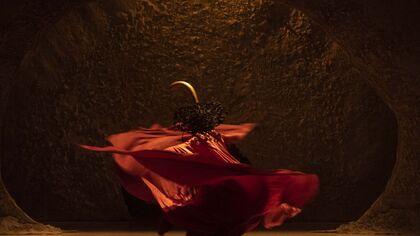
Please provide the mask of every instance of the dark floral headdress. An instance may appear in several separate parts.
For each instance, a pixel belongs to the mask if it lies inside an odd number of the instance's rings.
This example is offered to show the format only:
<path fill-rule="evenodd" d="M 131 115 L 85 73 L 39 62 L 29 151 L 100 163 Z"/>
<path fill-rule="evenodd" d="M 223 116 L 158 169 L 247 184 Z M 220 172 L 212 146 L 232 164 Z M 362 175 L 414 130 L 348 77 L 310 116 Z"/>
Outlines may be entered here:
<path fill-rule="evenodd" d="M 185 81 L 177 81 L 173 83 L 172 82 L 171 87 L 178 85 L 183 85 L 187 87 L 192 94 L 195 100 L 195 104 L 191 105 L 182 106 L 177 109 L 174 114 L 174 124 L 179 130 L 193 134 L 210 132 L 218 125 L 223 122 L 225 117 L 225 113 L 223 108 L 221 104 L 217 102 L 200 103 L 196 92 L 192 85 Z"/>

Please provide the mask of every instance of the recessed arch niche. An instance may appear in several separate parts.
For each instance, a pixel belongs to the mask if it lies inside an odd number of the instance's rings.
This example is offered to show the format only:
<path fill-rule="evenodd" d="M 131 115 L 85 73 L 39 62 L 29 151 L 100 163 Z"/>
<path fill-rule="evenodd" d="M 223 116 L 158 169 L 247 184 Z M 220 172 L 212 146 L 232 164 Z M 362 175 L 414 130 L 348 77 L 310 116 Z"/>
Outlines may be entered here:
<path fill-rule="evenodd" d="M 31 215 L 40 220 L 115 220 L 126 219 L 128 215 L 118 184 L 112 173 L 112 162 L 108 156 L 83 152 L 74 147 L 75 143 L 105 144 L 104 138 L 113 133 L 150 125 L 154 122 L 169 124 L 177 99 L 170 95 L 168 85 L 175 80 L 187 80 L 193 83 L 204 101 L 220 100 L 228 112 L 227 123 L 258 122 L 257 128 L 239 147 L 255 166 L 266 168 L 287 168 L 316 173 L 321 177 L 321 193 L 298 220 L 317 221 L 347 221 L 357 219 L 383 191 L 395 160 L 396 144 L 396 122 L 393 114 L 369 86 L 361 72 L 353 67 L 346 53 L 302 12 L 270 1 L 201 1 L 174 1 L 168 2 L 107 0 L 84 3 L 66 14 L 53 26 L 41 32 L 34 47 L 27 52 L 18 71 L 18 78 L 12 90 L 7 109 L 2 172 L 5 184 L 19 205 Z"/>

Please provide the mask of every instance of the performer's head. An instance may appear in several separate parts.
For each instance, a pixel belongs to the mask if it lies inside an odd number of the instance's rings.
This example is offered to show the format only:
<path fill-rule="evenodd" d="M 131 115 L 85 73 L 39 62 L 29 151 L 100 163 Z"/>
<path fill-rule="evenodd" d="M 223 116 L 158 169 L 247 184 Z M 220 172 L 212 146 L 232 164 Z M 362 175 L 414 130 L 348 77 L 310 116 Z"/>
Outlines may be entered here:
<path fill-rule="evenodd" d="M 194 134 L 199 133 L 204 133 L 212 131 L 216 126 L 223 122 L 225 115 L 224 110 L 220 103 L 214 102 L 208 103 L 198 103 L 191 105 L 183 106 L 179 108 L 175 111 L 174 118 L 174 125 L 180 130 Z"/>
<path fill-rule="evenodd" d="M 185 86 L 191 93 L 195 101 L 195 104 L 191 105 L 182 106 L 175 111 L 174 119 L 174 123 L 175 127 L 182 131 L 192 133 L 193 135 L 199 133 L 204 133 L 212 131 L 215 127 L 223 121 L 225 116 L 223 108 L 220 103 L 215 102 L 205 103 L 200 103 L 198 96 L 193 86 L 189 83 L 185 81 L 176 81 L 171 84 L 170 88 L 174 88 L 176 86 Z"/>

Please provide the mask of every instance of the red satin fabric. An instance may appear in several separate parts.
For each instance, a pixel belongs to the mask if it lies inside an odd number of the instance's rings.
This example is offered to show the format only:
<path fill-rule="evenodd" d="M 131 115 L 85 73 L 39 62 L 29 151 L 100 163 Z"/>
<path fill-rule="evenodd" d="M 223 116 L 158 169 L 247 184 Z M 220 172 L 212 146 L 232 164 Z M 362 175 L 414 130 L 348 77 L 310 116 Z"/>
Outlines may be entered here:
<path fill-rule="evenodd" d="M 122 186 L 131 194 L 145 201 L 158 203 L 164 212 L 165 219 L 179 227 L 195 232 L 200 232 L 204 235 L 211 233 L 217 235 L 240 235 L 253 229 L 260 223 L 269 228 L 281 225 L 283 221 L 296 215 L 300 212 L 300 208 L 314 197 L 318 191 L 319 182 L 317 176 L 289 170 L 259 170 L 248 165 L 239 163 L 227 150 L 226 143 L 240 141 L 253 129 L 254 124 L 247 124 L 237 125 L 220 125 L 212 132 L 208 134 L 192 136 L 176 130 L 155 125 L 147 129 L 141 129 L 113 135 L 108 138 L 112 145 L 108 147 L 96 147 L 81 145 L 85 149 L 97 151 L 113 152 L 114 159 L 118 167 Z"/>

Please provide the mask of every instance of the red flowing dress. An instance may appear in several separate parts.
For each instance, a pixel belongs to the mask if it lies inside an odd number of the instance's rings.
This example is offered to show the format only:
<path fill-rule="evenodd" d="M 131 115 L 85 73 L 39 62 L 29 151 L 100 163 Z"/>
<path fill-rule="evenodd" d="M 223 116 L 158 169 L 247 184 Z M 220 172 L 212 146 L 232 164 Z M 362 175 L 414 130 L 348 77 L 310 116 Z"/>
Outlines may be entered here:
<path fill-rule="evenodd" d="M 293 217 L 300 212 L 300 208 L 318 193 L 319 181 L 316 175 L 282 169 L 270 170 L 261 170 L 241 163 L 231 155 L 227 149 L 227 143 L 235 143 L 243 139 L 253 128 L 254 124 L 247 123 L 239 125 L 220 124 L 211 132 L 204 134 L 190 135 L 174 129 L 162 127 L 156 124 L 148 128 L 143 128 L 110 136 L 107 140 L 113 145 L 106 147 L 80 146 L 86 149 L 114 153 L 113 157 L 118 167 L 121 183 L 127 192 L 142 200 L 159 204 L 164 214 L 164 218 L 175 226 L 203 235 L 240 235 L 252 230 L 261 223 L 268 229 L 282 224 L 285 219 Z"/>

